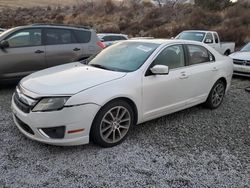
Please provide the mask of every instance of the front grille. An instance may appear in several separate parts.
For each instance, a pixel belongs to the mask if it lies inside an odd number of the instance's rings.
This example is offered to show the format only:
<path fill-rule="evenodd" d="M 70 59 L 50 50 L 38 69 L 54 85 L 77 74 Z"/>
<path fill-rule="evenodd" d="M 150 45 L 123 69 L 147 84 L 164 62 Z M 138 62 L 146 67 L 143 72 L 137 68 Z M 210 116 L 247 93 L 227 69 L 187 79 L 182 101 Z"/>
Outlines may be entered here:
<path fill-rule="evenodd" d="M 16 105 L 19 109 L 25 113 L 29 113 L 31 108 L 30 106 L 24 103 L 19 99 L 17 94 L 15 92 L 14 97 L 14 101 Z"/>
<path fill-rule="evenodd" d="M 15 118 L 20 127 L 25 131 L 30 134 L 34 135 L 34 133 L 32 129 L 26 124 L 20 120 L 16 115 Z"/>
<path fill-rule="evenodd" d="M 249 61 L 243 60 L 234 59 L 233 61 L 235 63 L 233 64 L 245 66 L 250 66 L 250 59 Z"/>
<path fill-rule="evenodd" d="M 234 74 L 242 75 L 243 77 L 243 75 L 250 76 L 250 73 L 237 71 L 234 71 Z"/>

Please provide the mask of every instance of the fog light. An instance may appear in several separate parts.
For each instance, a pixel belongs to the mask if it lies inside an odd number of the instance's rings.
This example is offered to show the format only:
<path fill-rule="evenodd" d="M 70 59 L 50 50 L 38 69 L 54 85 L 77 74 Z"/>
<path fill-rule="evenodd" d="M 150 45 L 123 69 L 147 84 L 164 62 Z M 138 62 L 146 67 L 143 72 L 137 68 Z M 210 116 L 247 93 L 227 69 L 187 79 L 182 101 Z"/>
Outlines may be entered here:
<path fill-rule="evenodd" d="M 60 139 L 64 138 L 65 134 L 65 128 L 66 130 L 65 126 L 61 126 L 59 127 L 43 128 L 39 129 L 39 132 L 44 136 L 48 138 L 56 139 Z"/>

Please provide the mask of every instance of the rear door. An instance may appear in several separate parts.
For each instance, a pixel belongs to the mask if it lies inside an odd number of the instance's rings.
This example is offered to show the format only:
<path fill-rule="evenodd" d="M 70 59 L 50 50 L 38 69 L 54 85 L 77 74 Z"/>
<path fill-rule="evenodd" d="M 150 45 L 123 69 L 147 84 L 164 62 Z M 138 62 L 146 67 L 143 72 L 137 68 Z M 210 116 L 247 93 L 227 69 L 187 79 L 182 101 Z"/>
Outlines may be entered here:
<path fill-rule="evenodd" d="M 45 32 L 45 38 L 46 44 L 45 49 L 46 47 L 46 61 L 47 67 L 50 67 L 67 63 L 73 62 L 79 60 L 81 57 L 83 52 L 82 46 L 78 43 L 75 35 L 71 29 L 46 28 L 44 34 Z"/>
<path fill-rule="evenodd" d="M 99 39 L 94 31 L 82 29 L 82 28 L 80 29 L 76 29 L 73 31 L 77 39 L 78 43 L 80 43 L 82 50 L 82 55 L 81 59 L 84 59 L 89 57 L 93 55 L 98 53 L 100 51 L 100 47 L 97 45 L 99 41 Z"/>
<path fill-rule="evenodd" d="M 186 49 L 188 56 L 188 66 L 186 69 L 186 71 L 189 77 L 189 83 L 186 93 L 189 97 L 188 105 L 189 104 L 199 103 L 204 100 L 205 100 L 212 87 L 215 82 L 216 75 L 218 71 L 218 67 L 216 65 L 215 59 L 213 55 L 204 47 L 199 45 L 188 44 L 187 46 L 186 44 Z"/>
<path fill-rule="evenodd" d="M 7 79 L 12 78 L 17 78 L 25 76 L 33 72 L 46 68 L 45 61 L 45 47 L 42 43 L 42 29 L 38 28 L 32 28 L 28 29 L 23 29 L 15 32 L 6 37 L 4 40 L 8 41 L 10 47 L 0 50 L 0 76 Z"/>

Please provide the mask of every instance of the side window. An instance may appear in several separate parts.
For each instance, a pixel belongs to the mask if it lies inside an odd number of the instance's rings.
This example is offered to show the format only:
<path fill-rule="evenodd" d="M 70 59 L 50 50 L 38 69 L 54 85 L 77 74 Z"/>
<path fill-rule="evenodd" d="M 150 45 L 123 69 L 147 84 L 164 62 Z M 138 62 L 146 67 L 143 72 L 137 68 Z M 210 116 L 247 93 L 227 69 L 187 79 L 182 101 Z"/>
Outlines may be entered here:
<path fill-rule="evenodd" d="M 7 40 L 9 44 L 9 47 L 13 48 L 18 47 L 25 47 L 34 46 L 38 46 L 42 45 L 42 42 L 41 29 L 26 29 L 19 31 L 13 34 L 4 40 Z"/>
<path fill-rule="evenodd" d="M 112 41 L 112 40 L 110 36 L 106 36 L 104 37 L 103 38 L 104 42 L 108 41 Z"/>
<path fill-rule="evenodd" d="M 76 41 L 73 34 L 72 34 L 71 30 L 61 29 L 47 29 L 46 32 L 45 36 L 46 38 L 46 44 L 49 45 L 66 44 L 76 43 Z"/>
<path fill-rule="evenodd" d="M 128 40 L 126 37 L 122 36 L 121 35 L 121 39 L 124 40 Z"/>
<path fill-rule="evenodd" d="M 118 37 L 116 36 L 110 36 L 110 41 L 116 41 Z"/>
<path fill-rule="evenodd" d="M 119 40 L 121 40 L 121 37 L 119 36 L 115 36 L 113 37 L 114 41 Z"/>
<path fill-rule="evenodd" d="M 205 38 L 205 43 L 210 44 L 208 43 L 213 43 L 213 35 L 211 33 L 207 33 L 207 34 Z"/>
<path fill-rule="evenodd" d="M 195 45 L 187 45 L 189 54 L 189 64 L 192 65 L 208 62 L 214 61 L 215 59 L 213 55 L 205 48 L 201 46 Z"/>
<path fill-rule="evenodd" d="M 213 34 L 215 39 L 215 43 L 219 43 L 219 38 L 217 34 L 215 33 Z"/>
<path fill-rule="evenodd" d="M 169 69 L 173 69 L 181 67 L 184 67 L 185 65 L 184 51 L 182 45 L 176 45 L 165 48 L 154 61 L 153 64 L 156 65 L 165 65 L 169 67 Z"/>
<path fill-rule="evenodd" d="M 90 31 L 80 30 L 75 30 L 74 32 L 77 38 L 77 41 L 80 43 L 86 43 L 90 42 L 91 38 L 91 33 Z"/>

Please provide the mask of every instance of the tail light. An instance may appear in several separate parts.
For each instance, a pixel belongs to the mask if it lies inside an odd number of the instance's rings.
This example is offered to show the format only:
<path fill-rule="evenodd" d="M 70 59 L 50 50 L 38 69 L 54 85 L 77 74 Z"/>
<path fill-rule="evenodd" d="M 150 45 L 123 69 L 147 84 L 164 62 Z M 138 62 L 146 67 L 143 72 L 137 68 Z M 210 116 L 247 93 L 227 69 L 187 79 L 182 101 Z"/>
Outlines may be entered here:
<path fill-rule="evenodd" d="M 97 44 L 99 47 L 103 49 L 107 47 L 106 46 L 105 43 L 104 43 L 100 41 L 98 41 Z"/>

